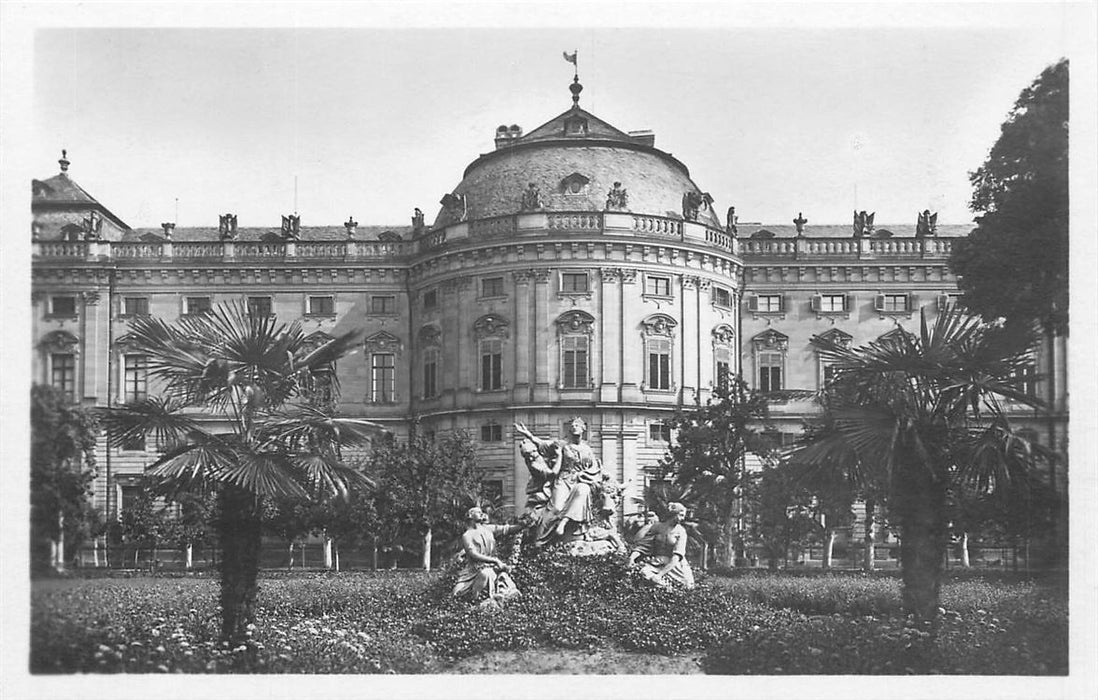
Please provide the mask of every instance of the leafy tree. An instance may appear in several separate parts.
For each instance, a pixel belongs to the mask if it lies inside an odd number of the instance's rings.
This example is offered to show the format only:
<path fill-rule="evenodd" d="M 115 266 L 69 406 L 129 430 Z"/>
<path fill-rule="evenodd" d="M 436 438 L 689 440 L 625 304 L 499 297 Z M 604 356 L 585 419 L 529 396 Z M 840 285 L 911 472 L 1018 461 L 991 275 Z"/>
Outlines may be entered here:
<path fill-rule="evenodd" d="M 65 547 L 66 537 L 81 533 L 92 534 L 89 529 L 97 516 L 88 505 L 91 484 L 95 477 L 94 449 L 99 426 L 92 412 L 72 403 L 65 395 L 52 387 L 36 385 L 31 389 L 31 526 L 32 562 L 48 561 L 55 570 L 63 571 L 66 559 Z M 49 541 L 48 558 L 42 544 Z"/>
<path fill-rule="evenodd" d="M 370 472 L 378 483 L 378 492 L 382 496 L 378 507 L 382 518 L 396 524 L 403 531 L 415 531 L 421 538 L 423 553 L 423 568 L 431 569 L 431 548 L 434 538 L 449 541 L 457 538 L 463 530 L 465 511 L 480 500 L 481 484 L 473 442 L 465 431 L 447 432 L 437 437 L 428 437 L 414 426 L 408 441 L 391 440 L 376 447 L 371 460 Z"/>
<path fill-rule="evenodd" d="M 355 347 L 358 332 L 344 334 L 318 346 L 308 341 L 300 323 L 283 324 L 271 316 L 250 314 L 242 303 L 218 306 L 208 313 L 183 317 L 171 325 L 153 316 L 134 319 L 123 341 L 148 358 L 149 381 L 162 387 L 161 396 L 103 411 L 113 446 L 152 433 L 160 444 L 173 445 L 147 469 L 169 497 L 181 490 L 216 490 L 218 497 L 217 535 L 223 551 L 220 563 L 222 639 L 235 643 L 245 638 L 248 624 L 254 623 L 264 498 L 307 498 L 346 493 L 349 487 L 365 478 L 341 461 L 343 446 L 366 445 L 379 426 L 364 420 L 338 417 L 329 406 L 310 406 L 298 400 L 313 387 L 317 373 L 327 374 L 332 362 Z M 197 413 L 217 420 L 200 420 Z"/>
<path fill-rule="evenodd" d="M 747 534 L 748 540 L 761 547 L 767 556 L 769 570 L 777 570 L 779 558 L 788 564 L 789 551 L 806 547 L 821 528 L 811 514 L 812 496 L 787 464 L 764 466 L 761 472 L 749 474 L 744 484 Z"/>
<path fill-rule="evenodd" d="M 263 511 L 263 527 L 268 533 L 285 541 L 288 547 L 288 559 L 287 568 L 292 569 L 294 557 L 294 548 L 299 542 L 310 534 L 313 528 L 309 501 L 300 498 L 282 497 L 265 499 Z"/>
<path fill-rule="evenodd" d="M 858 472 L 858 480 L 886 494 L 890 521 L 900 528 L 905 611 L 922 620 L 936 619 L 943 556 L 948 539 L 948 491 L 961 483 L 983 492 L 1025 492 L 1031 486 L 1030 472 L 1044 456 L 1019 438 L 1000 402 L 1004 398 L 1032 405 L 1036 400 L 1026 394 L 1017 370 L 1024 365 L 1036 337 L 1033 328 L 990 324 L 950 308 L 943 311 L 931 327 L 922 313 L 919 335 L 909 334 L 851 349 L 818 337 L 812 340 L 824 360 L 834 363 L 839 373 L 826 389 L 825 419 L 829 427 L 817 432 L 809 443 L 795 451 L 794 461 L 828 471 L 844 467 Z"/>
<path fill-rule="evenodd" d="M 139 554 L 142 549 L 151 550 L 152 562 L 156 561 L 158 555 L 157 550 L 161 544 L 170 538 L 171 518 L 163 501 L 159 501 L 153 490 L 155 482 L 146 479 L 141 485 L 140 492 L 131 505 L 122 511 L 119 532 L 124 542 L 134 545 L 134 565 L 137 565 Z"/>
<path fill-rule="evenodd" d="M 671 422 L 671 427 L 677 431 L 677 437 L 662 465 L 672 476 L 672 481 L 681 488 L 683 499 L 717 526 L 715 562 L 718 566 L 733 566 L 735 559 L 735 547 L 742 539 L 736 518 L 746 458 L 749 453 L 768 459 L 776 453 L 772 437 L 753 427 L 767 417 L 767 401 L 752 392 L 739 376 L 723 376 L 715 388 L 712 398 L 707 404 L 678 414 Z"/>
<path fill-rule="evenodd" d="M 216 495 L 211 491 L 179 491 L 174 496 L 174 503 L 177 507 L 177 512 L 166 524 L 164 536 L 165 540 L 184 550 L 185 561 L 184 565 L 187 570 L 193 568 L 193 551 L 195 546 L 207 545 L 216 541 L 216 534 L 213 530 L 213 523 L 218 519 Z"/>
<path fill-rule="evenodd" d="M 977 227 L 967 238 L 955 241 L 949 265 L 958 276 L 965 306 L 987 319 L 1005 318 L 1012 323 L 1038 322 L 1049 334 L 1065 334 L 1068 324 L 1068 166 L 1069 72 L 1067 59 L 1045 69 L 1019 96 L 984 164 L 969 176 L 974 188 L 970 208 L 977 213 Z"/>

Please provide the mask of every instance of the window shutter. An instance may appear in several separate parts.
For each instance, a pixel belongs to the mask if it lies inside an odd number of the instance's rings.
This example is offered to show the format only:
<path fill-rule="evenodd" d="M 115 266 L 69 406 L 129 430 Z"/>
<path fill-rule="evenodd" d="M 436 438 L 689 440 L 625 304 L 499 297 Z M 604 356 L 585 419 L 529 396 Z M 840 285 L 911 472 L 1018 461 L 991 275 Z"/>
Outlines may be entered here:
<path fill-rule="evenodd" d="M 758 312 L 758 295 L 754 294 L 748 295 L 748 310 L 752 312 Z"/>
<path fill-rule="evenodd" d="M 876 294 L 874 304 L 874 309 L 879 312 L 884 311 L 884 304 L 885 294 Z"/>
<path fill-rule="evenodd" d="M 939 311 L 944 310 L 948 306 L 949 302 L 949 298 L 947 294 L 938 294 L 937 297 L 937 307 Z"/>
<path fill-rule="evenodd" d="M 811 298 L 811 310 L 818 313 L 821 310 L 822 296 L 819 294 L 814 294 Z"/>
<path fill-rule="evenodd" d="M 844 298 L 844 311 L 849 312 L 853 310 L 855 303 L 853 294 L 846 294 Z"/>
<path fill-rule="evenodd" d="M 788 305 L 788 295 L 779 295 L 779 310 L 783 313 L 787 311 Z"/>
<path fill-rule="evenodd" d="M 905 298 L 906 310 L 911 311 L 917 309 L 919 305 L 919 298 L 916 294 L 908 293 Z"/>

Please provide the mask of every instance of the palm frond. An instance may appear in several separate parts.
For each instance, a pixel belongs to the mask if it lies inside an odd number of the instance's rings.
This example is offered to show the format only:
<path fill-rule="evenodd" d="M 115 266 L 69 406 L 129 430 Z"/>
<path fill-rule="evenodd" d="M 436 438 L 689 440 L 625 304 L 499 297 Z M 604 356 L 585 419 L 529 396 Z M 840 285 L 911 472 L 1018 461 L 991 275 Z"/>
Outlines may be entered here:
<path fill-rule="evenodd" d="M 118 448 L 132 441 L 152 434 L 160 445 L 174 445 L 184 441 L 190 434 L 203 432 L 192 417 L 180 412 L 183 407 L 170 398 L 150 397 L 143 400 L 116 406 L 99 408 L 97 413 L 107 430 L 108 445 L 113 448 Z"/>
<path fill-rule="evenodd" d="M 218 476 L 220 481 L 234 485 L 260 496 L 308 499 L 309 494 L 294 477 L 291 457 L 281 453 L 250 452 L 238 451 L 233 462 L 224 466 Z"/>
<path fill-rule="evenodd" d="M 237 454 L 213 435 L 211 438 L 188 444 L 182 445 L 168 451 L 147 468 L 146 474 L 158 482 L 158 490 L 162 492 L 172 492 L 187 490 L 213 482 L 221 482 L 235 460 Z"/>
<path fill-rule="evenodd" d="M 311 447 L 319 445 L 365 446 L 385 432 L 385 428 L 379 424 L 363 419 L 338 417 L 323 408 L 311 406 L 299 406 L 273 415 L 263 423 L 259 431 L 262 440 L 267 444 L 281 444 L 293 447 Z"/>
<path fill-rule="evenodd" d="M 313 492 L 317 494 L 332 495 L 346 499 L 350 491 L 357 488 L 371 489 L 376 487 L 376 482 L 361 472 L 347 465 L 327 453 L 320 452 L 294 455 L 291 459 L 292 464 L 301 471 Z"/>

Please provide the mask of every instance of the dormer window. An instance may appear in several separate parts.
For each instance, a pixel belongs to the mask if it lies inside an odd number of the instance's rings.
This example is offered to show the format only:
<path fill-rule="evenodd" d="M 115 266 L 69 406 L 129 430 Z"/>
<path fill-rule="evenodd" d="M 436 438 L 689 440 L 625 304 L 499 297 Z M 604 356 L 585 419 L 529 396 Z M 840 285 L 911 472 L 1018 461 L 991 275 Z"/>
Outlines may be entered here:
<path fill-rule="evenodd" d="M 587 135 L 588 131 L 588 122 L 586 118 L 577 115 L 568 118 L 564 122 L 564 131 L 565 135 L 570 136 L 574 135 L 579 136 Z"/>
<path fill-rule="evenodd" d="M 560 188 L 561 194 L 570 195 L 580 195 L 586 193 L 590 181 L 587 177 L 577 172 L 567 175 L 561 182 Z"/>

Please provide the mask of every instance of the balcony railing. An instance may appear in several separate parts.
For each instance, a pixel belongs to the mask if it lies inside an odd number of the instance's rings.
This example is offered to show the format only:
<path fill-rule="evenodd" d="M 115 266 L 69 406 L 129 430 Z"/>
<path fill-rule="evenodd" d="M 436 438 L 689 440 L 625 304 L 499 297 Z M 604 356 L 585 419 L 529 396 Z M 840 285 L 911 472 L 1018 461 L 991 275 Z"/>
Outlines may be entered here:
<path fill-rule="evenodd" d="M 53 241 L 32 243 L 32 257 L 36 260 L 113 260 L 130 263 L 179 260 L 192 261 L 260 261 L 264 260 L 301 261 L 357 259 L 400 259 L 411 250 L 411 242 L 362 241 L 347 240 L 343 241 L 300 241 L 266 242 L 257 241 L 185 242 L 162 241 L 158 242 L 116 242 L 104 241 L 70 242 Z"/>
<path fill-rule="evenodd" d="M 843 258 L 867 260 L 882 259 L 939 259 L 948 257 L 952 247 L 952 239 L 906 237 L 902 238 L 846 238 L 842 239 L 826 238 L 797 237 L 791 238 L 757 239 L 740 239 L 739 244 L 741 254 L 745 260 L 757 259 L 770 260 L 814 260 L 825 261 Z"/>

